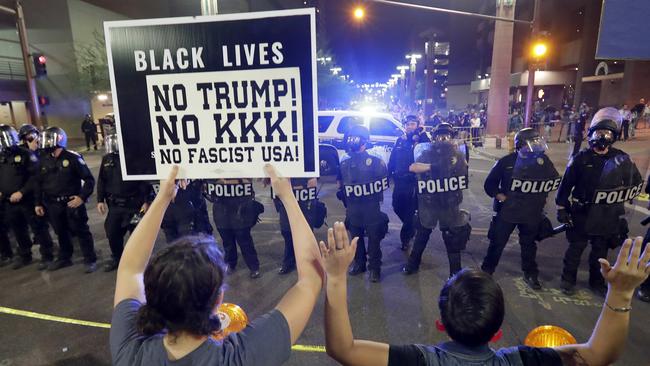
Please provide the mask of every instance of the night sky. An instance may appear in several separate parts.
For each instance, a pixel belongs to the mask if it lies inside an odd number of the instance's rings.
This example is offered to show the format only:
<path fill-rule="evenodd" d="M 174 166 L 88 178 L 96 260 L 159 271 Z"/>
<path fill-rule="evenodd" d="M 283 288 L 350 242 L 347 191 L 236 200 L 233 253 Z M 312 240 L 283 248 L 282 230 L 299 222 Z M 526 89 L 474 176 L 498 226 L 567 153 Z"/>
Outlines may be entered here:
<path fill-rule="evenodd" d="M 452 61 L 471 64 L 459 71 L 471 78 L 475 63 L 474 46 L 478 21 L 473 18 L 463 17 L 442 13 L 377 3 L 369 1 L 363 2 L 347 0 L 320 0 L 329 46 L 337 63 L 343 67 L 345 73 L 349 73 L 355 81 L 366 82 L 384 82 L 389 79 L 391 74 L 397 73 L 396 66 L 402 64 L 409 64 L 404 55 L 414 51 L 424 54 L 424 40 L 418 34 L 432 27 L 443 32 L 452 43 Z M 409 0 L 409 2 L 468 11 L 481 11 L 480 7 L 493 1 L 479 0 L 433 0 L 423 1 Z M 356 4 L 361 4 L 366 10 L 366 17 L 362 23 L 355 21 L 351 15 Z M 463 40 L 462 45 L 458 40 Z"/>

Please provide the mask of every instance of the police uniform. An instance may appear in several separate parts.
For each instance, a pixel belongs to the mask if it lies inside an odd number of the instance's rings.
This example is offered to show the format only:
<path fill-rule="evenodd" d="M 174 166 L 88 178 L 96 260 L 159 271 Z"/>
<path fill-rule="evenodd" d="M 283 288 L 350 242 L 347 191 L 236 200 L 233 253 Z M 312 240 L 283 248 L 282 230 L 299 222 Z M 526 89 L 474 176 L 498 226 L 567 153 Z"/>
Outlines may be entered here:
<path fill-rule="evenodd" d="M 38 161 L 36 156 L 31 152 L 17 146 L 13 146 L 0 153 L 0 255 L 4 258 L 11 258 L 13 254 L 8 235 L 9 229 L 13 232 L 18 244 L 18 251 L 19 257 L 15 258 L 14 270 L 32 261 L 32 254 L 31 250 L 32 244 L 28 229 L 28 223 L 34 213 L 33 204 L 35 179 L 38 172 Z M 41 240 L 40 244 L 41 258 L 42 262 L 52 261 L 52 239 L 48 240 Z M 14 203 L 10 202 L 10 196 L 17 191 L 23 195 L 20 201 Z"/>
<path fill-rule="evenodd" d="M 488 234 L 489 246 L 481 267 L 485 271 L 491 274 L 495 271 L 503 251 L 513 231 L 517 227 L 519 234 L 519 243 L 521 247 L 521 267 L 526 281 L 535 289 L 542 288 L 537 279 L 539 271 L 536 261 L 537 244 L 536 240 L 541 223 L 544 218 L 544 208 L 548 194 L 558 188 L 560 180 L 559 175 L 550 159 L 544 154 L 533 156 L 523 157 L 517 152 L 513 152 L 499 159 L 488 175 L 484 183 L 484 189 L 487 194 L 494 199 L 493 207 L 496 214 L 492 220 Z M 506 198 L 502 203 L 496 198 L 497 194 L 504 194 Z"/>
<path fill-rule="evenodd" d="M 617 139 L 622 118 L 616 109 L 609 107 L 600 110 L 594 115 L 588 133 L 589 148 L 581 151 L 570 160 L 556 196 L 556 203 L 558 207 L 558 221 L 572 223 L 566 233 L 569 245 L 565 253 L 561 287 L 566 294 L 573 294 L 581 255 L 588 243 L 592 243 L 589 258 L 589 284 L 592 289 L 604 295 L 606 288 L 605 282 L 600 272 L 599 258 L 606 258 L 608 249 L 620 245 L 628 233 L 627 222 L 624 217 L 625 211 L 624 202 L 629 201 L 641 193 L 643 180 L 637 168 L 626 153 L 611 146 Z"/>
<path fill-rule="evenodd" d="M 415 131 L 407 134 L 397 139 L 393 147 L 388 164 L 389 177 L 392 177 L 394 186 L 393 187 L 392 204 L 394 211 L 403 223 L 400 232 L 401 247 L 405 251 L 409 242 L 413 237 L 415 233 L 415 212 L 417 208 L 416 185 L 417 180 L 415 174 L 409 171 L 410 165 L 414 162 L 413 149 L 416 144 L 430 141 L 427 135 L 419 129 Z"/>
<path fill-rule="evenodd" d="M 449 141 L 436 141 L 430 144 L 417 145 L 423 150 L 416 159 L 416 163 L 430 164 L 430 170 L 417 175 L 417 191 L 418 197 L 417 230 L 412 251 L 409 256 L 408 261 L 402 270 L 407 275 L 418 271 L 423 253 L 426 247 L 433 229 L 439 226 L 446 249 L 449 262 L 450 276 L 461 270 L 461 252 L 465 248 L 471 232 L 468 213 L 459 207 L 463 199 L 462 189 L 468 189 L 468 166 L 465 153 L 460 151 L 455 144 Z"/>
<path fill-rule="evenodd" d="M 584 149 L 571 159 L 568 165 L 557 194 L 556 201 L 557 205 L 567 208 L 570 213 L 572 224 L 566 234 L 569 245 L 564 258 L 564 267 L 562 275 L 563 286 L 571 288 L 575 285 L 581 256 L 588 243 L 591 242 L 591 252 L 589 256 L 589 284 L 593 288 L 602 290 L 606 287 L 600 271 L 599 258 L 607 258 L 608 248 L 619 246 L 627 235 L 627 222 L 621 217 L 625 211 L 623 202 L 611 204 L 603 203 L 596 204 L 594 200 L 597 191 L 612 189 L 618 186 L 625 187 L 632 187 L 642 182 L 641 176 L 629 159 L 629 155 L 618 149 L 610 147 L 606 154 L 598 154 L 591 149 Z M 619 182 L 604 182 L 601 178 L 604 168 L 617 161 L 625 163 L 619 169 L 631 171 L 624 174 Z"/>
<path fill-rule="evenodd" d="M 346 216 L 345 223 L 352 237 L 359 237 L 358 243 L 351 274 L 358 274 L 366 271 L 366 260 L 372 281 L 379 281 L 382 255 L 380 243 L 388 231 L 388 216 L 380 210 L 380 205 L 383 200 L 383 191 L 387 189 L 389 184 L 386 165 L 380 158 L 371 155 L 366 151 L 362 152 L 350 152 L 342 158 L 340 166 L 339 180 L 346 205 Z M 367 251 L 363 238 L 366 234 L 368 238 L 368 246 Z"/>
<path fill-rule="evenodd" d="M 95 252 L 93 238 L 88 226 L 88 218 L 85 203 L 92 194 L 95 181 L 82 156 L 75 152 L 61 148 L 60 154 L 56 157 L 51 152 L 42 155 L 36 199 L 36 206 L 45 206 L 46 214 L 58 238 L 60 248 L 56 262 L 49 268 L 54 270 L 70 264 L 73 251 L 72 236 L 77 236 L 84 258 L 85 265 L 94 266 L 97 258 Z M 66 205 L 74 196 L 78 196 L 85 202 L 75 208 L 70 208 Z"/>
<path fill-rule="evenodd" d="M 213 203 L 213 219 L 222 240 L 225 254 L 224 258 L 230 273 L 234 271 L 238 262 L 237 247 L 238 243 L 245 262 L 250 271 L 250 278 L 259 278 L 259 261 L 251 234 L 252 227 L 257 223 L 259 215 L 264 211 L 263 205 L 256 201 L 251 179 L 219 179 L 206 182 L 206 194 Z"/>
<path fill-rule="evenodd" d="M 317 193 L 317 187 L 309 187 L 309 182 L 311 178 L 290 178 L 291 186 L 297 201 L 302 212 L 311 228 L 320 227 L 326 214 L 326 209 L 323 203 L 318 200 Z M 281 234 L 284 240 L 284 251 L 282 265 L 279 271 L 280 274 L 285 274 L 295 270 L 296 263 L 290 224 L 286 210 L 280 199 L 273 194 L 273 199 L 276 210 L 279 215 L 280 228 Z"/>
<path fill-rule="evenodd" d="M 642 284 L 641 284 L 639 289 L 637 293 L 637 297 L 641 300 L 645 302 L 650 302 L 650 277 Z M 647 244 L 650 243 L 650 226 L 646 232 L 643 242 L 642 253 L 646 248 Z M 645 193 L 650 195 L 650 175 L 646 182 Z"/>
<path fill-rule="evenodd" d="M 35 200 L 35 196 L 33 191 L 29 197 L 23 197 L 22 201 L 26 204 L 28 211 L 26 212 L 28 220 L 33 236 L 33 243 L 39 246 L 39 250 L 41 255 L 41 260 L 37 269 L 42 270 L 46 269 L 53 260 L 53 250 L 54 244 L 49 229 L 49 225 L 46 216 L 40 217 L 34 212 Z M 31 176 L 34 180 L 33 184 L 37 184 L 38 176 L 40 173 L 40 162 L 38 158 L 39 154 L 37 149 L 33 150 L 30 147 L 27 140 L 30 136 L 36 140 L 39 134 L 39 130 L 31 124 L 24 124 L 19 131 L 19 137 L 21 142 L 18 146 L 28 152 L 36 161 L 35 169 L 32 170 Z"/>
<path fill-rule="evenodd" d="M 107 265 L 107 270 L 115 268 L 121 257 L 124 245 L 124 237 L 128 231 L 133 230 L 132 220 L 150 196 L 151 192 L 151 185 L 142 181 L 124 181 L 122 175 L 119 155 L 115 153 L 108 153 L 102 159 L 97 181 L 97 195 L 98 203 L 107 203 L 108 211 L 104 224 L 105 231 L 108 239 L 112 254 L 113 262 Z"/>
<path fill-rule="evenodd" d="M 166 211 L 161 225 L 167 241 L 169 243 L 183 236 L 192 235 L 212 235 L 213 229 L 209 221 L 207 209 L 207 205 L 203 196 L 203 180 L 190 180 L 186 188 L 178 190 L 175 199 L 171 202 Z M 154 193 L 157 194 L 160 188 L 159 183 L 153 183 Z"/>

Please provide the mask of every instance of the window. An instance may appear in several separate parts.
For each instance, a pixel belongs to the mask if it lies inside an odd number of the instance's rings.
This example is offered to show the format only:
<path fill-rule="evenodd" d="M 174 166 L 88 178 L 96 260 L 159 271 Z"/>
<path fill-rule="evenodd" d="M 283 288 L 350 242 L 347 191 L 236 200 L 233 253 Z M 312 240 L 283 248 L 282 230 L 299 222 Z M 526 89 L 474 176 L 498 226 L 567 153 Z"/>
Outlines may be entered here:
<path fill-rule="evenodd" d="M 381 118 L 372 118 L 370 122 L 370 135 L 395 136 L 401 136 L 402 132 L 393 122 L 387 119 Z"/>
<path fill-rule="evenodd" d="M 331 124 L 334 118 L 333 116 L 318 116 L 318 129 L 319 133 L 323 133 L 327 131 L 327 130 Z"/>
<path fill-rule="evenodd" d="M 351 116 L 347 116 L 349 117 L 345 117 L 341 118 L 340 122 L 337 128 L 337 132 L 343 134 L 345 134 L 352 125 L 363 125 L 363 120 L 361 117 Z"/>

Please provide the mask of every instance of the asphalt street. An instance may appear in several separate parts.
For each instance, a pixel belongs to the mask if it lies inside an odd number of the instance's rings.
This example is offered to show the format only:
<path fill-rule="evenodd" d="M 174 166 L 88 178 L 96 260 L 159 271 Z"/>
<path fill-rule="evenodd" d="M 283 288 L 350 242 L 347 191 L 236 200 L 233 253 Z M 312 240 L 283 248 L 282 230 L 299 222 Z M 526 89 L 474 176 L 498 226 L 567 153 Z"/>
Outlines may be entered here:
<path fill-rule="evenodd" d="M 355 337 L 398 344 L 415 343 L 436 343 L 446 339 L 446 335 L 436 330 L 435 323 L 438 318 L 437 296 L 448 275 L 447 259 L 439 232 L 434 230 L 418 274 L 406 277 L 399 272 L 408 254 L 399 249 L 399 233 L 400 223 L 391 206 L 391 192 L 387 191 L 382 208 L 390 217 L 389 233 L 382 243 L 383 257 L 382 283 L 371 283 L 363 276 L 349 278 L 349 305 Z M 522 343 L 527 333 L 538 325 L 552 324 L 565 328 L 580 341 L 586 341 L 598 316 L 603 299 L 588 290 L 586 252 L 578 275 L 578 293 L 572 297 L 564 296 L 559 290 L 562 259 L 567 243 L 563 234 L 540 243 L 538 253 L 543 291 L 533 291 L 524 284 L 520 268 L 519 246 L 514 234 L 504 253 L 495 277 L 504 290 L 507 306 L 502 338 L 491 346 L 496 348 Z M 6 268 L 0 269 L 0 307 L 102 323 L 110 322 L 116 272 L 84 274 L 79 250 L 75 242 L 76 265 L 56 272 L 37 272 L 35 264 L 16 271 Z M 29 318 L 0 312 L 0 365 L 111 365 L 108 344 L 108 329 Z M 283 249 L 277 214 L 271 202 L 269 189 L 257 183 L 255 187 L 257 197 L 267 207 L 261 221 L 252 231 L 261 264 L 262 278 L 251 280 L 243 266 L 229 278 L 225 301 L 238 304 L 253 318 L 271 310 L 296 279 L 295 273 L 284 276 L 277 275 Z M 470 161 L 470 188 L 466 190 L 463 206 L 471 212 L 473 233 L 462 258 L 464 266 L 479 266 L 487 248 L 487 229 L 492 215 L 491 200 L 483 192 L 483 181 L 494 161 L 486 155 L 473 155 Z M 650 305 L 634 299 L 629 341 L 618 365 L 649 365 L 647 348 L 650 335 Z M 96 196 L 92 195 L 88 208 L 91 227 L 100 261 L 108 260 L 110 253 L 103 227 L 103 219 L 96 210 Z M 320 179 L 320 196 L 328 208 L 328 224 L 344 218 L 344 206 L 335 198 L 336 184 L 331 177 Z M 302 345 L 324 345 L 322 297 L 298 343 Z M 337 364 L 321 352 L 294 351 L 287 365 L 330 365 Z M 646 201 L 629 208 L 629 219 L 632 235 L 644 235 L 645 229 L 638 224 L 648 214 Z M 551 144 L 551 156 L 561 172 L 566 164 L 565 144 Z M 648 140 L 636 141 L 634 156 L 643 160 L 648 157 Z M 97 152 L 84 153 L 93 174 L 97 174 L 101 154 Z M 556 225 L 554 201 L 550 198 L 547 209 L 552 220 Z M 325 227 L 316 231 L 317 238 L 325 238 Z M 161 234 L 156 248 L 164 247 L 164 238 Z M 610 259 L 615 259 L 615 253 L 610 251 Z"/>

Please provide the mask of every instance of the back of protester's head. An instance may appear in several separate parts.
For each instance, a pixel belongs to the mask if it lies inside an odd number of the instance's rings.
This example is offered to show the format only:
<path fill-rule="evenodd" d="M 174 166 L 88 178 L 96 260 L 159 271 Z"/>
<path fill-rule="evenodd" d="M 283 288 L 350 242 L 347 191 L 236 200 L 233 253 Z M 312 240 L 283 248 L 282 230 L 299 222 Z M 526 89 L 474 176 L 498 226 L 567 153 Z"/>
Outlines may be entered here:
<path fill-rule="evenodd" d="M 489 274 L 477 269 L 463 269 L 446 282 L 441 291 L 439 299 L 439 308 L 443 324 L 449 336 L 455 341 L 471 347 L 487 344 L 493 336 L 501 327 L 504 317 L 504 302 L 502 290 Z"/>
<path fill-rule="evenodd" d="M 202 236 L 182 237 L 162 250 L 151 260 L 144 273 L 146 304 L 141 307 L 138 316 L 138 330 L 145 335 L 151 335 L 165 331 L 172 333 L 183 331 L 196 335 L 208 335 L 220 329 L 221 324 L 218 317 L 213 314 L 221 293 L 224 276 L 223 257 L 212 237 Z"/>

